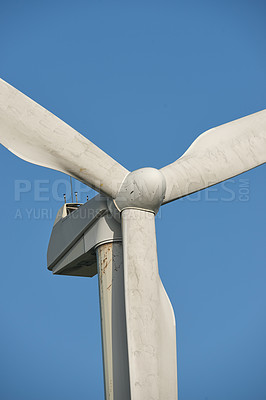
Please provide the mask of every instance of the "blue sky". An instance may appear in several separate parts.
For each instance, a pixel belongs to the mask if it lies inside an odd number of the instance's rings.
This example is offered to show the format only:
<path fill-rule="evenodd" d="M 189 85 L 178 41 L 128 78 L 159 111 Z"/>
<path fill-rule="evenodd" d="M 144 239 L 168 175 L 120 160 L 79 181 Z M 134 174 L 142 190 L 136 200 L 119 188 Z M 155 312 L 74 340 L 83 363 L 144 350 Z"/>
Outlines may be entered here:
<path fill-rule="evenodd" d="M 264 1 L 54 1 L 11 1 L 1 2 L 0 25 L 0 76 L 69 124 L 96 144 L 130 170 L 145 166 L 162 167 L 178 158 L 199 134 L 210 128 L 266 108 L 266 23 L 266 7 Z M 266 169 L 264 165 L 218 186 L 162 207 L 157 219 L 157 232 L 160 275 L 175 310 L 177 330 L 179 400 L 265 400 L 266 396 L 266 304 L 265 225 Z M 29 164 L 17 158 L 1 146 L 1 233 L 2 253 L 0 288 L 0 398 L 4 400 L 47 400 L 104 399 L 97 277 L 91 279 L 54 276 L 46 269 L 46 250 L 56 212 L 61 205 L 67 177 L 61 173 Z M 17 199 L 15 186 L 19 180 L 26 180 L 31 188 Z M 81 201 L 94 192 L 75 182 Z"/>

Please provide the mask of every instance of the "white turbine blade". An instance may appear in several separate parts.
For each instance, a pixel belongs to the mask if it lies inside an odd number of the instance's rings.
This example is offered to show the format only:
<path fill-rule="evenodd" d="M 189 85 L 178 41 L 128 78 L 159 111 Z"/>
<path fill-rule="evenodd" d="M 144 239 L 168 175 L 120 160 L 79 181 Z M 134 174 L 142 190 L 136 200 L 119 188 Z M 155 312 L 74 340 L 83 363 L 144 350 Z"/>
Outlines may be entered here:
<path fill-rule="evenodd" d="M 209 130 L 198 137 L 192 144 L 182 157 L 160 170 L 166 178 L 166 194 L 163 204 L 211 186 L 242 173 L 260 165 L 266 162 L 266 109 L 259 112 Z"/>
<path fill-rule="evenodd" d="M 128 171 L 87 139 L 61 120 L 4 81 L 0 79 L 0 139 L 1 143 L 17 156 L 29 162 L 63 172 L 77 179 L 98 191 L 114 198 L 120 186 Z"/>
<path fill-rule="evenodd" d="M 158 271 L 154 214 L 146 211 L 134 209 L 124 209 L 122 214 L 123 251 L 125 284 L 125 296 L 127 331 L 131 400 L 155 400 L 177 400 L 177 371 L 175 319 L 171 304 L 160 279 Z"/>

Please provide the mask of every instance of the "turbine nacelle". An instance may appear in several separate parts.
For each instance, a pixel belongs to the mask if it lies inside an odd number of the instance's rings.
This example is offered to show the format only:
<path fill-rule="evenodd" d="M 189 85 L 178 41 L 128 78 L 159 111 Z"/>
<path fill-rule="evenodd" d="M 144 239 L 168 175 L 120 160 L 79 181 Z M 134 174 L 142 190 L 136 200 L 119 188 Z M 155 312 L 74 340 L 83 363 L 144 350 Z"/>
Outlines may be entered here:
<path fill-rule="evenodd" d="M 166 189 L 166 182 L 162 173 L 158 170 L 154 168 L 146 167 L 134 171 L 128 174 L 122 183 L 117 195 L 113 201 L 116 209 L 120 212 L 127 208 L 134 208 L 152 212 L 156 214 L 164 200 Z M 110 207 L 112 212 L 113 214 L 113 207 Z M 115 214 L 117 217 L 117 212 Z"/>

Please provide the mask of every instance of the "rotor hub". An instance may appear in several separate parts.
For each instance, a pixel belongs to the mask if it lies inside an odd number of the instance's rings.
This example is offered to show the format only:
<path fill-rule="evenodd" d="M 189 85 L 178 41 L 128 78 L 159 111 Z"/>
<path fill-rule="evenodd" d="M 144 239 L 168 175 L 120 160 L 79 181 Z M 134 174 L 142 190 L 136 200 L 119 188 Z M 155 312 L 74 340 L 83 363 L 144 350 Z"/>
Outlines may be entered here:
<path fill-rule="evenodd" d="M 134 171 L 128 174 L 123 182 L 117 195 L 113 202 L 116 209 L 120 212 L 126 208 L 135 208 L 157 213 L 164 199 L 166 188 L 166 183 L 163 174 L 158 170 L 154 168 L 143 168 Z"/>

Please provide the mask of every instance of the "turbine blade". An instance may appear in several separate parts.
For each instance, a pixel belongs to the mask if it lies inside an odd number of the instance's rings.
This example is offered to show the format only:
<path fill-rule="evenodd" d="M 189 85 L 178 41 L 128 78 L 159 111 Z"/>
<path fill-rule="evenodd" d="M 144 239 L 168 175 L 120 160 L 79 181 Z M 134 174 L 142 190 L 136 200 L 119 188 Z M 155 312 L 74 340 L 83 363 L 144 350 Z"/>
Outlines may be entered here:
<path fill-rule="evenodd" d="M 131 400 L 148 399 L 156 399 L 173 400 L 177 399 L 177 372 L 175 318 L 171 304 L 160 279 L 158 271 L 154 214 L 142 210 L 132 209 L 124 209 L 122 214 L 123 252 L 124 264 L 125 296 L 127 331 Z"/>
<path fill-rule="evenodd" d="M 192 144 L 182 157 L 160 170 L 166 178 L 166 194 L 163 204 L 185 196 L 221 182 L 233 177 L 260 165 L 266 162 L 266 110 L 264 110 L 225 124 L 209 130 L 199 136 Z"/>
<path fill-rule="evenodd" d="M 128 171 L 87 139 L 61 120 L 10 85 L 4 81 L 0 79 L 0 139 L 1 143 L 17 156 L 29 162 L 42 166 L 57 170 L 72 176 L 96 190 L 114 198 L 120 186 Z"/>

